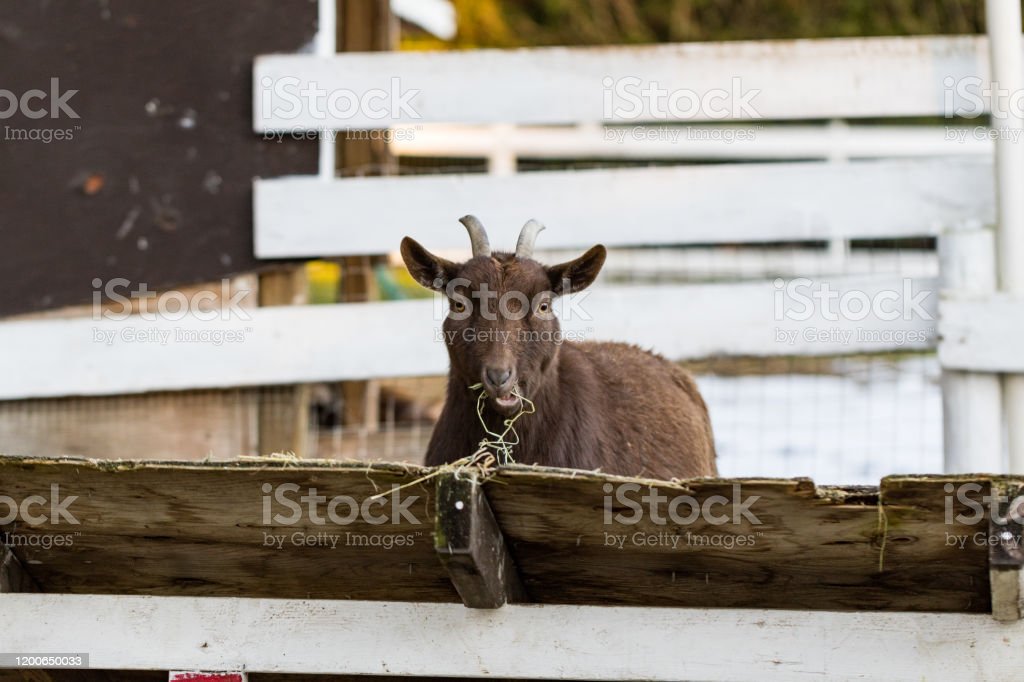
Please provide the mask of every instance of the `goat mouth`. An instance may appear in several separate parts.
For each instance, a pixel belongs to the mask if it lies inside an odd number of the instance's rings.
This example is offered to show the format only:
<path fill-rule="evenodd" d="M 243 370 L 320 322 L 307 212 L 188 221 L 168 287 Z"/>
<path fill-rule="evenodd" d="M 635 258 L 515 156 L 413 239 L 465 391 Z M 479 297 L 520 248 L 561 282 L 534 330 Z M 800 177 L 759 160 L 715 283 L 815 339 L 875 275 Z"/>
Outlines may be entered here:
<path fill-rule="evenodd" d="M 517 407 L 521 402 L 519 397 L 513 394 L 510 394 L 506 396 L 495 396 L 493 400 L 498 407 L 505 409 L 511 409 Z"/>
<path fill-rule="evenodd" d="M 518 386 L 515 386 L 507 391 L 489 391 L 489 401 L 493 409 L 499 413 L 507 415 L 511 414 L 521 407 L 522 403 Z"/>

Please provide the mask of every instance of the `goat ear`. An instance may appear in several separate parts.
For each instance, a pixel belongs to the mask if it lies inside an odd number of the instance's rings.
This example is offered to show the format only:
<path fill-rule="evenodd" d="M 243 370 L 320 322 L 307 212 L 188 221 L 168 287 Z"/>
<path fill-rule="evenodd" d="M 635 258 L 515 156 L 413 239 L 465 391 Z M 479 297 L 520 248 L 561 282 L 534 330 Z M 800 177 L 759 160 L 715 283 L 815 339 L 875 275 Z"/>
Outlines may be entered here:
<path fill-rule="evenodd" d="M 459 267 L 452 262 L 434 255 L 410 237 L 405 237 L 401 243 L 400 249 L 402 257 L 408 270 L 415 280 L 423 286 L 436 291 L 443 291 L 448 282 L 454 277 Z"/>
<path fill-rule="evenodd" d="M 552 290 L 557 295 L 564 295 L 580 291 L 588 287 L 596 278 L 606 259 L 607 251 L 603 245 L 596 245 L 577 259 L 547 268 Z"/>

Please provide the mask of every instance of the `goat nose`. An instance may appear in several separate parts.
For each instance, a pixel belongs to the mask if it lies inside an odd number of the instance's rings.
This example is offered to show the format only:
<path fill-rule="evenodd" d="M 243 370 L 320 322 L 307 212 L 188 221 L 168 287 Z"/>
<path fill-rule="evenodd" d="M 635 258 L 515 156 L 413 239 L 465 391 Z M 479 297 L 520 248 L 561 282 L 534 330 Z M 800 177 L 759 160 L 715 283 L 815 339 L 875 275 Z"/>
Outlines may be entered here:
<path fill-rule="evenodd" d="M 498 368 L 488 368 L 486 371 L 487 378 L 494 388 L 502 388 L 510 381 L 512 373 L 512 369 Z"/>

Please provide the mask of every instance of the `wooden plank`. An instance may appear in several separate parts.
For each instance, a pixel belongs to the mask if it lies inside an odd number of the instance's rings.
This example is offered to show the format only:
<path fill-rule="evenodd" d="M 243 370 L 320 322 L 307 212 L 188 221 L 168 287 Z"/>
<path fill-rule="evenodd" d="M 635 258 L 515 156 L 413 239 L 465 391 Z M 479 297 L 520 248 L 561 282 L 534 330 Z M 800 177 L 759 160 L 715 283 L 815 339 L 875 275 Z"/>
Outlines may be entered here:
<path fill-rule="evenodd" d="M 308 55 L 270 55 L 257 58 L 253 73 L 254 93 L 253 127 L 257 131 L 381 128 L 382 121 L 389 125 L 438 122 L 473 123 L 567 124 L 592 121 L 637 122 L 674 118 L 686 120 L 749 119 L 812 119 L 946 115 L 947 77 L 988 79 L 987 43 L 982 38 L 965 36 L 702 43 L 598 48 L 548 48 L 402 54 L 364 54 L 327 57 Z M 322 96 L 315 106 L 294 106 L 299 91 L 312 85 L 334 95 L 334 107 Z M 638 97 L 644 86 L 656 86 L 666 93 L 658 97 Z M 365 101 L 374 91 L 383 91 L 381 100 Z"/>
<path fill-rule="evenodd" d="M 0 400 L 67 395 L 99 395 L 214 387 L 263 385 L 446 374 L 449 359 L 438 333 L 445 311 L 435 300 L 409 300 L 392 302 L 264 308 L 251 311 L 245 320 L 174 321 L 42 320 L 0 324 L 0 377 Z M 642 344 L 678 361 L 724 355 L 764 356 L 829 355 L 933 348 L 937 283 L 931 279 L 907 280 L 898 276 L 862 276 L 801 281 L 791 295 L 771 281 L 697 285 L 598 285 L 569 300 L 559 301 L 563 329 L 569 339 L 612 340 Z M 866 297 L 871 300 L 894 294 L 905 303 L 921 295 L 921 311 L 910 310 L 909 319 L 881 319 L 871 312 L 862 319 L 840 315 L 837 300 Z M 811 306 L 805 320 L 801 312 L 804 299 L 827 285 L 835 299 L 827 306 Z M 212 340 L 207 343 L 175 342 L 177 328 L 198 328 Z M 126 330 L 136 339 L 168 337 L 168 342 L 124 342 Z M 113 337 L 113 343 L 81 344 L 81 339 Z M 212 338 L 239 338 L 237 342 L 215 344 Z M 395 333 L 395 320 L 402 320 L 404 333 Z M 889 301 L 880 317 L 891 318 Z M 64 350 L 73 346 L 80 350 L 72 355 Z M 776 301 L 781 292 L 781 314 Z"/>
<path fill-rule="evenodd" d="M 491 472 L 483 486 L 531 602 L 560 604 L 875 611 L 990 612 L 988 546 L 971 539 L 987 530 L 987 507 L 978 515 L 967 502 L 981 500 L 990 490 L 989 477 L 907 477 L 887 479 L 877 488 L 817 488 L 810 480 L 710 479 L 668 482 L 519 466 Z M 436 527 L 435 487 L 428 470 L 411 466 L 267 460 L 201 464 L 148 463 L 0 458 L 0 490 L 18 501 L 35 494 L 53 500 L 55 483 L 78 525 L 48 518 L 12 530 L 9 543 L 44 592 L 460 602 L 431 537 Z M 641 496 L 663 495 L 660 524 Z M 696 518 L 673 519 L 669 499 L 680 516 L 689 516 L 693 503 L 705 511 Z M 947 487 L 971 486 L 965 502 Z M 631 503 L 641 504 L 641 518 L 619 517 L 635 513 Z M 326 512 L 337 498 L 336 519 Z M 57 546 L 56 536 L 72 537 Z"/>
<path fill-rule="evenodd" d="M 947 293 L 940 302 L 938 328 L 940 337 L 939 358 L 944 368 L 977 372 L 1024 373 L 1024 354 L 1020 353 L 1019 339 L 1024 335 L 1024 301 L 1002 293 L 984 297 L 958 296 L 954 293 Z"/>
<path fill-rule="evenodd" d="M 38 591 L 36 584 L 29 574 L 24 568 L 11 549 L 0 541 L 0 594 L 6 594 Z"/>
<path fill-rule="evenodd" d="M 411 235 L 431 249 L 468 249 L 465 235 L 456 222 L 457 217 L 473 212 L 490 228 L 492 244 L 510 247 L 516 230 L 530 217 L 536 217 L 549 228 L 541 238 L 544 248 L 579 248 L 602 242 L 607 246 L 731 243 L 863 238 L 890 238 L 935 235 L 945 227 L 965 221 L 992 222 L 994 207 L 991 161 L 984 158 L 905 161 L 871 161 L 837 164 L 815 162 L 533 172 L 508 176 L 468 175 L 414 176 L 391 178 L 350 178 L 327 182 L 311 176 L 255 181 L 255 250 L 260 258 L 323 256 L 395 251 L 403 236 Z"/>
<path fill-rule="evenodd" d="M 630 680 L 806 680 L 863 678 L 882 681 L 914 679 L 947 680 L 1013 678 L 1024 663 L 1024 623 L 1000 624 L 985 615 L 844 613 L 721 609 L 686 609 L 515 605 L 468 615 L 462 605 L 204 598 L 175 598 L 46 594 L 4 596 L 4 613 L 21 624 L 0 634 L 5 650 L 44 648 L 89 651 L 92 666 L 116 669 L 244 669 L 249 672 L 395 675 L 529 679 Z"/>
<path fill-rule="evenodd" d="M 508 603 L 529 601 L 519 577 L 512 557 L 475 473 L 442 475 L 437 481 L 435 547 L 465 605 L 472 608 L 496 608 Z"/>
<path fill-rule="evenodd" d="M 420 467 L 361 463 L 299 464 L 296 460 L 265 459 L 227 464 L 172 464 L 0 457 L 0 491 L 18 501 L 36 494 L 54 500 L 53 484 L 59 486 L 59 499 L 78 524 L 48 516 L 43 523 L 21 523 L 9 529 L 11 547 L 45 592 L 224 596 L 245 594 L 262 597 L 381 600 L 400 595 L 419 602 L 460 601 L 433 549 L 434 485 L 414 482 L 424 473 Z M 413 484 L 378 501 L 367 501 L 375 495 L 404 484 Z M 303 500 L 304 496 L 322 496 L 322 502 Z"/>
<path fill-rule="evenodd" d="M 502 470 L 486 482 L 486 492 L 533 602 L 543 603 L 748 608 L 988 612 L 988 549 L 970 538 L 988 526 L 958 521 L 955 515 L 972 511 L 956 498 L 949 500 L 955 517 L 947 525 L 945 516 L 946 486 L 973 480 L 945 477 L 885 479 L 882 489 L 817 488 L 810 480 L 689 480 L 676 483 L 640 481 L 569 471 L 556 473 L 519 467 Z M 694 504 L 702 508 L 712 499 L 726 502 L 714 510 L 715 516 L 727 515 L 726 523 L 705 514 L 681 524 L 666 513 L 672 500 L 680 500 L 679 516 L 687 518 Z M 989 489 L 984 479 L 972 479 L 980 483 L 969 499 L 980 499 Z M 642 496 L 658 499 L 660 523 Z M 757 522 L 741 515 L 744 501 Z"/>

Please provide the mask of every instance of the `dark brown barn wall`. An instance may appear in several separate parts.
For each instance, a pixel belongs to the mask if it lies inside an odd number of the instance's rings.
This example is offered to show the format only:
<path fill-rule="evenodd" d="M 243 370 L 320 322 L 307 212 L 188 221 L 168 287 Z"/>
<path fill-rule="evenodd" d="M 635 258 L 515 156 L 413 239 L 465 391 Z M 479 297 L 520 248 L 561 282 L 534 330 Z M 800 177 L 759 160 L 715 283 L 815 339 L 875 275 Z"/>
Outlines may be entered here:
<path fill-rule="evenodd" d="M 0 316 L 90 301 L 94 280 L 121 277 L 157 289 L 212 279 L 253 269 L 251 178 L 316 172 L 316 141 L 264 141 L 251 131 L 251 66 L 255 54 L 297 51 L 312 41 L 316 31 L 316 0 L 189 0 L 1 0 L 0 5 L 0 88 L 19 95 L 35 88 L 50 91 L 52 77 L 59 79 L 60 91 L 78 90 L 66 103 L 80 118 L 59 111 L 59 118 L 32 119 L 18 112 L 0 120 Z M 45 141 L 10 138 L 59 131 L 73 139 Z M 9 107 L 0 91 L 0 116 Z"/>

